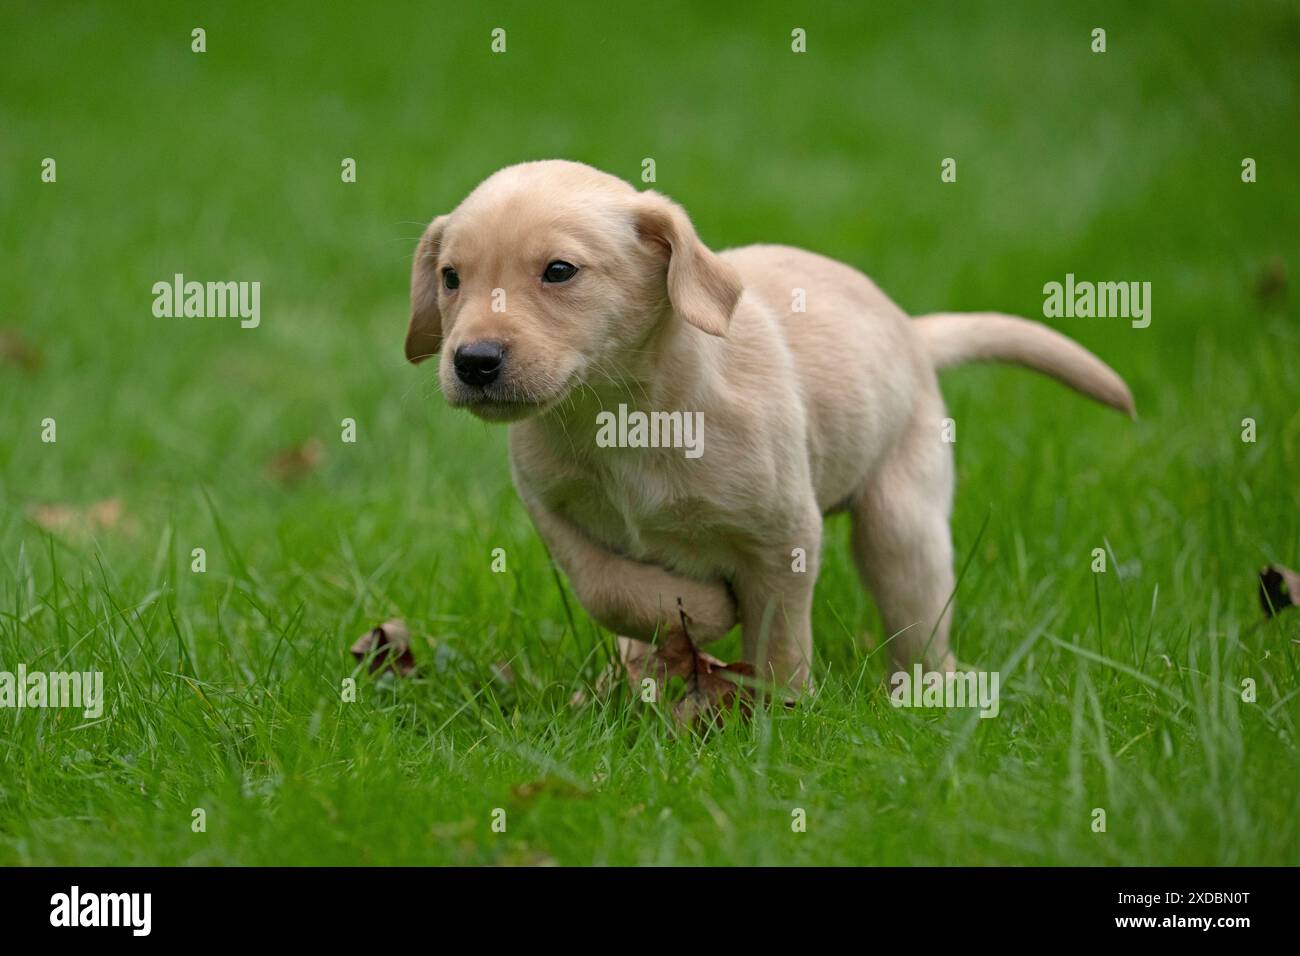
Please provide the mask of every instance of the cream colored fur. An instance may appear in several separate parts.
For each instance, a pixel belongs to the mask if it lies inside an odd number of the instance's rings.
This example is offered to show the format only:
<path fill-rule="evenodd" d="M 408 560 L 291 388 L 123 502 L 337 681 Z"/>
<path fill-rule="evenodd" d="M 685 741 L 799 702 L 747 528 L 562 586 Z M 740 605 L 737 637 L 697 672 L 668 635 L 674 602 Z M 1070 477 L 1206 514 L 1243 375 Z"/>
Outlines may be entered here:
<path fill-rule="evenodd" d="M 911 319 L 860 271 L 795 247 L 755 245 L 715 254 L 702 244 L 679 205 L 581 164 L 550 160 L 508 167 L 486 180 L 450 214 L 435 219 L 420 242 L 412 272 L 412 316 L 405 349 L 413 362 L 441 351 L 439 379 L 448 401 L 490 421 L 508 421 L 513 480 L 536 526 L 588 613 L 618 634 L 645 642 L 675 623 L 680 598 L 697 641 L 714 640 L 740 623 L 745 657 L 776 683 L 800 690 L 808 685 L 813 652 L 811 609 L 825 514 L 846 510 L 852 515 L 854 558 L 882 614 L 896 662 L 951 670 L 948 634 L 954 580 L 949 518 L 953 491 L 952 446 L 941 439 L 945 411 L 935 369 L 982 358 L 1015 362 L 1049 374 L 1102 402 L 1131 413 L 1133 401 L 1122 379 L 1089 352 L 1043 325 L 989 314 Z M 623 404 L 633 410 L 703 412 L 704 454 L 692 460 L 676 448 L 606 448 L 596 445 L 598 412 Z M 489 339 L 505 344 L 501 380 L 485 388 L 459 382 L 452 361 L 457 347 Z M 574 279 L 559 285 L 540 281 L 548 262 L 559 259 L 580 267 Z M 457 270 L 459 289 L 443 288 L 444 268 Z M 792 311 L 794 289 L 805 290 L 806 312 Z M 793 570 L 797 548 L 806 556 L 806 571 Z"/>

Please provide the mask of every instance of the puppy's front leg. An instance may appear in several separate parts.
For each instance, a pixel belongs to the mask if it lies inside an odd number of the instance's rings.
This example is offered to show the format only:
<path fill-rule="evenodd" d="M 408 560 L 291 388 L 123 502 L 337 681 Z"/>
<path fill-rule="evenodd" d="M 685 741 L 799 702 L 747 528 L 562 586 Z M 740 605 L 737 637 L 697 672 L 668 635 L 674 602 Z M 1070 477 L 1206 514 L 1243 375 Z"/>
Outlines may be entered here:
<path fill-rule="evenodd" d="M 759 554 L 755 554 L 739 569 L 734 583 L 738 598 L 745 660 L 754 666 L 758 677 L 798 693 L 809 687 L 813 650 L 811 619 L 812 598 L 818 570 L 822 529 L 821 518 L 814 505 L 803 522 Z"/>
<path fill-rule="evenodd" d="M 723 581 L 702 581 L 676 575 L 660 567 L 628 559 L 599 545 L 568 521 L 535 499 L 525 495 L 524 501 L 554 560 L 569 578 L 579 602 L 597 622 L 620 635 L 648 642 L 667 629 L 680 626 L 679 599 L 686 615 L 691 638 L 699 644 L 723 637 L 738 621 L 735 602 Z"/>

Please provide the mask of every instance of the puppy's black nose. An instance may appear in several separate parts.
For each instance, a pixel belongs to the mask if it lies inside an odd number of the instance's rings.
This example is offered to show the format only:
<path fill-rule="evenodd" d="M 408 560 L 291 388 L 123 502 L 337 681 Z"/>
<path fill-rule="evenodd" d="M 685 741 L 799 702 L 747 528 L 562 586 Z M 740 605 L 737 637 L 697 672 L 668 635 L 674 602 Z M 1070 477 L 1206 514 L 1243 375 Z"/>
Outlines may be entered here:
<path fill-rule="evenodd" d="M 480 386 L 489 384 L 497 378 L 502 367 L 505 349 L 501 343 L 493 340 L 485 340 L 458 347 L 454 355 L 454 368 L 459 379 L 466 384 Z"/>

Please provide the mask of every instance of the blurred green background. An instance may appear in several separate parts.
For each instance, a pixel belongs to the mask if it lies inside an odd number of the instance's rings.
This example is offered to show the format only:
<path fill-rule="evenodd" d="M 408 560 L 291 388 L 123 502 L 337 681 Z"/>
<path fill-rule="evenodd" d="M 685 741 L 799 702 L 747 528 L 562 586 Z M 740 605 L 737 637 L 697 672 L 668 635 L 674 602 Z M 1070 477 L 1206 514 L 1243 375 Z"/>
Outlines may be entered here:
<path fill-rule="evenodd" d="M 1300 223 L 1300 5 L 1193 3 L 608 4 L 4 4 L 0 28 L 0 668 L 102 664 L 120 710 L 91 728 L 61 712 L 0 714 L 0 860 L 8 862 L 1297 862 L 1296 612 L 1262 626 L 1252 576 L 1267 561 L 1300 564 L 1300 342 L 1293 283 Z M 713 248 L 763 241 L 803 246 L 861 267 L 908 312 L 990 309 L 1041 317 L 1044 282 L 1080 279 L 1152 283 L 1151 327 L 1110 319 L 1054 319 L 1130 381 L 1142 419 L 1134 426 L 1043 379 L 1011 369 L 963 369 L 943 382 L 959 429 L 956 545 L 972 566 L 957 595 L 960 656 L 993 667 L 1039 632 L 1109 663 L 1040 640 L 1020 659 L 1004 717 L 967 730 L 963 715 L 905 715 L 887 708 L 873 684 L 885 667 L 860 637 L 879 628 L 834 525 L 815 615 L 823 701 L 696 746 L 615 708 L 571 712 L 564 701 L 594 668 L 603 639 L 562 593 L 508 481 L 504 432 L 444 407 L 431 368 L 403 362 L 409 260 L 422 226 L 502 165 L 551 156 L 579 160 L 638 183 L 644 157 Z M 351 711 L 335 703 L 351 641 L 375 621 L 404 616 L 439 678 L 371 689 Z M 261 327 L 243 331 L 233 319 L 156 319 L 151 286 L 180 272 L 189 279 L 261 281 Z M 521 797 L 535 833 L 491 843 L 485 812 L 535 778 L 581 789 L 582 799 Z M 787 842 L 793 794 L 820 813 L 803 842 Z M 421 821 L 411 829 L 369 819 L 379 794 Z M 206 843 L 189 841 L 189 809 L 221 809 Z M 1087 831 L 1087 809 L 1113 807 L 1109 840 Z M 1234 704 L 1243 675 L 1259 681 L 1260 704 Z M 1115 552 L 1105 580 L 1087 570 L 1098 546 Z M 488 574 L 491 548 L 507 548 L 512 573 Z M 493 683 L 489 665 L 511 659 L 516 680 Z M 207 548 L 209 572 L 189 573 L 191 548 Z M 357 420 L 357 444 L 339 442 L 341 419 Z M 957 159 L 957 182 L 940 183 L 942 158 Z M 1241 182 L 1242 158 L 1258 161 L 1258 183 Z M 44 418 L 57 419 L 57 444 L 39 441 Z M 807 53 L 791 52 L 792 28 L 807 30 Z M 83 508 L 118 498 L 116 519 Z M 206 53 L 191 53 L 192 28 L 206 29 Z M 1091 52 L 1093 27 L 1107 30 L 1107 52 Z M 41 182 L 43 158 L 57 160 L 57 183 Z M 1258 442 L 1240 441 L 1245 417 L 1257 420 Z M 343 158 L 356 159 L 357 182 L 340 181 Z M 489 51 L 495 27 L 506 29 L 507 52 Z"/>

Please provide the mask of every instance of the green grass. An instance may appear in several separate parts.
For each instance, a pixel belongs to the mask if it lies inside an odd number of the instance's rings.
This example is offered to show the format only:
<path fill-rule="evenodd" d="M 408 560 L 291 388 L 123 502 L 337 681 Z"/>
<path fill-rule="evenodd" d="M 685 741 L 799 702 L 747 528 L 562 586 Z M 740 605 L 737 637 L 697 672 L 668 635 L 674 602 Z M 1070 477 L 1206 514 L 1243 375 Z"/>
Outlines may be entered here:
<path fill-rule="evenodd" d="M 0 669 L 104 670 L 110 708 L 98 722 L 64 710 L 0 711 L 0 864 L 770 863 L 1294 864 L 1300 861 L 1300 610 L 1263 623 L 1252 577 L 1268 561 L 1300 565 L 1300 339 L 1293 291 L 1261 292 L 1261 275 L 1300 275 L 1299 13 L 1292 2 L 1154 4 L 869 4 L 706 13 L 699 4 L 321 6 L 160 4 L 148 14 L 109 4 L 6 4 L 0 20 L 0 324 L 41 354 L 39 368 L 0 360 Z M 1054 324 L 1110 361 L 1132 383 L 1142 418 L 1134 425 L 1038 377 L 1004 367 L 958 371 L 943 382 L 958 429 L 957 549 L 970 566 L 957 595 L 955 636 L 962 659 L 1002 671 L 1002 715 L 895 710 L 862 635 L 881 632 L 874 608 L 855 580 L 842 521 L 831 522 L 814 614 L 819 695 L 704 738 L 672 734 L 654 710 L 619 699 L 572 708 L 568 698 L 598 671 L 609 642 L 560 585 L 509 483 L 503 432 L 445 408 L 430 369 L 402 361 L 408 261 L 421 225 L 502 164 L 549 155 L 584 160 L 632 180 L 654 156 L 660 189 L 684 203 L 712 246 L 782 240 L 861 266 L 910 312 L 989 308 L 1040 316 L 1043 283 L 1065 277 L 1152 282 L 1153 324 L 1065 318 Z M 173 275 L 262 281 L 262 324 L 153 318 L 150 286 Z M 360 676 L 347 648 L 370 625 L 400 615 L 417 635 L 418 680 Z M 49 533 L 29 517 L 35 504 L 83 505 L 117 496 L 126 512 L 115 528 Z M 267 476 L 268 458 L 315 437 L 324 463 L 296 484 Z M 789 52 L 791 27 L 808 29 L 808 54 Z M 1092 27 L 1108 28 L 1108 53 L 1088 52 Z M 192 27 L 208 29 L 208 53 L 188 52 Z M 940 184 L 939 161 L 957 157 L 958 183 Z M 1089 571 L 1094 547 L 1111 549 L 1108 573 Z M 488 53 L 494 26 L 508 29 L 508 53 Z M 340 183 L 342 157 L 358 159 L 358 183 Z M 1258 160 L 1259 182 L 1240 182 L 1242 157 Z M 356 445 L 338 440 L 343 417 L 358 421 Z M 45 156 L 58 160 L 58 183 L 39 182 Z M 347 676 L 360 677 L 357 703 L 339 700 Z M 39 441 L 43 418 L 57 419 L 57 444 Z M 194 547 L 208 551 L 207 573 L 189 571 Z M 490 573 L 495 547 L 507 550 L 508 573 Z M 1258 442 L 1240 441 L 1244 417 L 1258 421 Z M 493 664 L 509 660 L 515 682 L 493 679 Z M 492 809 L 507 810 L 507 832 L 490 831 Z M 206 809 L 207 832 L 191 833 L 192 809 Z M 807 810 L 807 833 L 790 831 L 795 807 Z M 1107 810 L 1107 832 L 1091 832 L 1095 807 Z"/>

